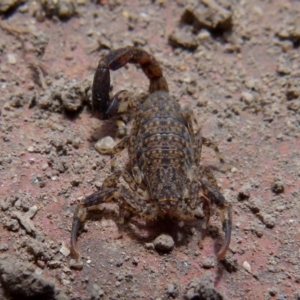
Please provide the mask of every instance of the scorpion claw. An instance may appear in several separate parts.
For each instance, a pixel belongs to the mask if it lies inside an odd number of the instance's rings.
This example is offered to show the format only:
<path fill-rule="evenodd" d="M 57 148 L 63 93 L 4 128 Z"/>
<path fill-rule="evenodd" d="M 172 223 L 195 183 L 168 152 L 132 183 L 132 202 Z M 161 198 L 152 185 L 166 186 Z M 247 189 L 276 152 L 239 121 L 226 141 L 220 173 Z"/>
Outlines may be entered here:
<path fill-rule="evenodd" d="M 230 242 L 231 238 L 232 219 L 232 208 L 230 204 L 227 204 L 229 205 L 225 208 L 226 214 L 224 217 L 224 213 L 222 213 L 223 217 L 222 226 L 225 233 L 225 241 L 220 250 L 218 251 L 217 256 L 218 260 L 223 260 L 229 247 Z"/>
<path fill-rule="evenodd" d="M 107 64 L 104 60 L 100 60 L 98 67 L 94 76 L 92 91 L 92 101 L 93 111 L 94 111 L 96 115 L 100 117 L 100 119 L 107 119 L 108 117 L 106 113 L 107 109 L 109 106 L 110 99 L 109 95 L 110 85 L 110 75 L 109 68 Z M 99 90 L 98 86 L 102 86 L 101 90 L 100 88 Z"/>
<path fill-rule="evenodd" d="M 74 212 L 71 235 L 71 243 L 70 241 L 71 247 L 71 254 L 73 258 L 78 259 L 79 257 L 79 253 L 77 249 L 77 237 L 78 231 L 86 216 L 86 209 L 84 208 L 79 204 L 76 208 Z"/>
<path fill-rule="evenodd" d="M 77 236 L 78 230 L 80 226 L 80 219 L 76 216 L 78 215 L 79 207 L 77 207 L 74 213 L 74 216 L 72 225 L 71 240 L 71 254 L 73 258 L 78 259 L 79 255 L 77 248 Z"/>
<path fill-rule="evenodd" d="M 120 90 L 122 91 L 117 92 L 114 96 L 109 103 L 109 104 L 105 112 L 105 115 L 109 117 L 114 115 L 117 114 L 120 106 L 120 100 L 119 96 L 124 92 L 127 92 L 124 90 Z"/>

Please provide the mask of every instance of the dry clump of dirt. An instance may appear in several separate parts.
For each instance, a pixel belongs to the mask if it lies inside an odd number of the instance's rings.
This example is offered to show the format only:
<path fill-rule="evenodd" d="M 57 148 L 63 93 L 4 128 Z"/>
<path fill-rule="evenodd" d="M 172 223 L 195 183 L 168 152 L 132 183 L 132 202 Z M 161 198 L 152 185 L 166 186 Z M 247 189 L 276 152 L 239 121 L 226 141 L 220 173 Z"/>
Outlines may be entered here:
<path fill-rule="evenodd" d="M 235 32 L 234 23 L 233 25 L 234 15 L 231 2 L 229 1 L 216 1 L 212 0 L 194 1 L 187 1 L 185 5 L 180 19 L 179 26 L 170 34 L 169 39 L 170 44 L 175 47 L 180 47 L 185 49 L 194 51 L 201 45 L 205 44 L 215 36 L 218 36 L 228 43 L 227 48 L 228 52 L 240 51 L 240 47 L 238 44 Z"/>
<path fill-rule="evenodd" d="M 9 295 L 31 299 L 68 299 L 57 283 L 43 274 L 45 269 L 58 269 L 63 267 L 70 252 L 68 248 L 63 244 L 59 245 L 52 241 L 46 240 L 45 235 L 42 230 L 36 228 L 35 223 L 32 219 L 36 214 L 38 209 L 36 205 L 30 206 L 31 200 L 22 195 L 18 195 L 6 198 L 1 203 L 0 221 L 5 229 L 7 229 L 15 239 L 14 242 L 2 243 L 0 248 L 2 252 L 9 251 L 12 246 L 16 255 L 2 254 L 0 260 L 0 267 L 1 279 L 6 291 Z M 64 271 L 70 275 L 70 270 L 64 267 Z M 23 262 L 28 261 L 34 263 L 34 265 Z M 61 279 L 65 280 L 63 276 Z"/>
<path fill-rule="evenodd" d="M 1 281 L 7 291 L 17 299 L 34 299 L 57 300 L 65 300 L 69 298 L 62 292 L 57 287 L 54 281 L 42 275 L 39 269 L 38 269 L 32 264 L 21 261 L 14 256 L 3 254 L 0 257 L 0 275 Z"/>
<path fill-rule="evenodd" d="M 187 292 L 186 293 L 185 298 L 189 300 L 197 299 L 214 300 L 224 300 L 228 299 L 224 297 L 220 292 L 215 289 L 213 279 L 211 275 L 206 275 L 202 277 L 194 279 L 189 285 L 187 288 Z"/>
<path fill-rule="evenodd" d="M 153 243 L 156 250 L 161 251 L 167 252 L 172 250 L 175 244 L 175 243 L 172 237 L 168 235 L 164 234 L 162 234 L 155 239 Z"/>
<path fill-rule="evenodd" d="M 77 82 L 75 79 L 71 80 L 67 80 L 62 78 L 54 83 L 52 86 L 41 92 L 35 95 L 35 100 L 34 100 L 39 108 L 44 109 L 48 111 L 60 113 L 64 112 L 75 113 L 79 111 L 85 103 L 91 104 L 90 86 L 91 88 L 91 78 L 86 79 L 82 82 Z"/>
<path fill-rule="evenodd" d="M 8 13 L 8 12 L 16 7 L 21 4 L 25 2 L 25 0 L 3 0 L 2 2 L 1 0 L 0 7 L 0 11 L 1 15 L 3 13 Z"/>
<path fill-rule="evenodd" d="M 39 21 L 43 21 L 45 17 L 53 18 L 51 17 L 56 16 L 62 20 L 66 20 L 70 18 L 75 15 L 76 15 L 76 9 L 75 2 L 71 0 L 57 0 L 59 1 L 51 0 L 41 0 L 40 3 L 41 7 L 40 11 L 37 12 L 36 16 Z"/>
<path fill-rule="evenodd" d="M 38 208 L 36 205 L 29 207 L 29 202 L 26 201 L 26 199 L 22 199 L 18 196 L 12 196 L 4 199 L 1 203 L 1 208 L 5 215 L 1 215 L 1 221 L 4 227 L 16 233 L 20 228 L 21 225 L 29 235 L 36 235 L 36 230 L 34 225 L 31 220 L 37 212 Z"/>
<path fill-rule="evenodd" d="M 29 9 L 31 13 L 38 21 L 44 21 L 46 17 L 49 18 L 58 18 L 62 20 L 66 20 L 76 15 L 77 12 L 76 9 L 77 4 L 84 4 L 79 1 L 65 0 L 57 0 L 59 1 L 51 0 L 43 0 L 36 2 L 32 2 L 25 0 L 5 0 L 1 1 L 0 8 L 0 13 L 4 14 L 8 14 L 19 6 L 21 5 L 20 11 L 27 12 Z"/>

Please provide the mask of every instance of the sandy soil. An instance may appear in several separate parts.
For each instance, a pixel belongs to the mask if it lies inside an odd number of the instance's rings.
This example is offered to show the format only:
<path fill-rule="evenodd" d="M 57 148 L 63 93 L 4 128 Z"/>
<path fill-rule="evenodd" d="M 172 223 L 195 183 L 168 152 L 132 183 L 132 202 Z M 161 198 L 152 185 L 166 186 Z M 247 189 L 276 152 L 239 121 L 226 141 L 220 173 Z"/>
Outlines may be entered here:
<path fill-rule="evenodd" d="M 300 171 L 300 5 L 298 0 L 248 1 L 213 0 L 185 1 L 148 0 L 140 1 L 101 0 L 94 4 L 86 0 L 31 1 L 7 0 L 0 3 L 0 99 L 1 103 L 0 128 L 1 141 L 0 158 L 0 259 L 1 299 L 279 299 L 300 299 L 300 227 L 299 223 Z M 93 117 L 90 106 L 90 89 L 92 77 L 100 57 L 115 49 L 129 45 L 142 47 L 154 55 L 161 64 L 172 94 L 182 105 L 192 108 L 202 126 L 203 135 L 215 140 L 231 169 L 225 173 L 214 171 L 222 193 L 233 204 L 233 231 L 231 244 L 225 260 L 217 262 L 216 253 L 219 238 L 222 233 L 218 213 L 211 218 L 208 234 L 201 242 L 201 232 L 190 227 L 184 230 L 175 224 L 152 224 L 161 233 L 173 234 L 175 245 L 169 235 L 161 237 L 161 243 L 154 238 L 142 239 L 135 225 L 117 226 L 116 208 L 107 208 L 105 213 L 90 216 L 78 240 L 82 265 L 70 262 L 69 245 L 72 218 L 75 205 L 79 200 L 97 190 L 110 172 L 110 158 L 99 154 L 93 145 L 100 139 L 109 135 L 118 141 L 118 133 L 113 121 L 102 121 Z M 136 95 L 147 91 L 148 81 L 135 66 L 128 66 L 112 74 L 113 92 L 125 89 Z M 202 164 L 218 167 L 218 162 L 211 150 L 204 149 Z M 127 155 L 125 150 L 118 158 L 118 167 L 126 165 Z M 156 251 L 158 244 L 169 247 L 167 252 Z"/>

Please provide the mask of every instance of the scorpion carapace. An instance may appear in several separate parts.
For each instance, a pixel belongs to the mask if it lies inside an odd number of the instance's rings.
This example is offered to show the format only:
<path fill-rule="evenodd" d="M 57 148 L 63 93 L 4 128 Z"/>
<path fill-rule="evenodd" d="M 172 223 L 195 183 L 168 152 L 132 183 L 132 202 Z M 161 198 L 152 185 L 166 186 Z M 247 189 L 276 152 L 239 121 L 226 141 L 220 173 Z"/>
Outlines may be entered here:
<path fill-rule="evenodd" d="M 218 259 L 223 259 L 230 244 L 232 220 L 231 206 L 219 191 L 216 180 L 210 169 L 200 165 L 202 145 L 213 148 L 222 163 L 223 160 L 216 144 L 208 139 L 201 136 L 200 129 L 194 132 L 193 125 L 196 121 L 191 112 L 183 111 L 175 99 L 170 96 L 167 83 L 164 77 L 160 66 L 154 57 L 141 49 L 132 47 L 125 47 L 112 52 L 100 60 L 94 78 L 92 90 L 93 110 L 102 119 L 107 119 L 118 113 L 124 112 L 130 109 L 135 110 L 135 118 L 130 135 L 126 137 L 111 150 L 103 149 L 101 153 L 113 155 L 127 147 L 130 161 L 130 169 L 118 170 L 104 180 L 103 185 L 101 189 L 82 200 L 75 210 L 72 227 L 71 242 L 71 250 L 73 257 L 78 258 L 79 255 L 76 246 L 77 235 L 79 227 L 85 220 L 87 209 L 105 202 L 117 202 L 121 210 L 125 210 L 144 219 L 149 220 L 167 216 L 181 220 L 187 220 L 195 218 L 195 210 L 201 206 L 205 214 L 206 222 L 209 221 L 211 206 L 214 202 L 219 209 L 226 240 L 217 254 Z M 143 102 L 130 99 L 122 100 L 119 91 L 111 100 L 109 96 L 110 84 L 110 70 L 117 70 L 128 63 L 138 64 L 150 81 L 149 91 L 151 95 Z M 128 188 L 118 182 L 121 176 L 128 185 Z"/>

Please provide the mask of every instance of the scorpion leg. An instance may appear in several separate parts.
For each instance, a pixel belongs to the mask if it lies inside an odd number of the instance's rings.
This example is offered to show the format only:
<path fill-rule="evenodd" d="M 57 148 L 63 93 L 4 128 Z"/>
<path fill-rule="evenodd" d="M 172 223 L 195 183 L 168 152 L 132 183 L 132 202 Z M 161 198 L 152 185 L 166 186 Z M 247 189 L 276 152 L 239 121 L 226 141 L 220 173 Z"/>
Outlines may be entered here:
<path fill-rule="evenodd" d="M 221 216 L 222 226 L 225 233 L 225 241 L 223 245 L 217 254 L 218 259 L 223 259 L 228 249 L 230 242 L 231 237 L 232 219 L 232 211 L 231 204 L 227 202 L 223 195 L 220 192 L 217 183 L 216 179 L 211 170 L 207 167 L 200 167 L 199 174 L 200 181 L 201 185 L 201 190 L 198 196 L 202 199 L 203 207 L 204 212 L 206 216 L 207 224 L 210 216 L 210 198 L 221 210 Z M 204 145 L 214 150 L 219 160 L 223 164 L 225 163 L 216 143 L 215 143 L 207 138 L 202 137 L 200 127 L 199 127 L 195 135 L 195 142 L 194 146 L 195 152 L 195 162 L 199 166 L 201 157 L 202 150 L 202 146 Z M 192 118 L 189 119 L 190 124 L 192 124 Z"/>
<path fill-rule="evenodd" d="M 117 188 L 105 188 L 92 194 L 87 197 L 78 204 L 74 212 L 72 227 L 71 236 L 71 253 L 73 257 L 77 259 L 79 256 L 76 243 L 77 242 L 77 238 L 78 230 L 85 220 L 87 213 L 87 207 L 90 207 L 95 206 L 102 203 L 111 201 L 113 198 L 117 198 L 119 196 L 119 192 Z"/>
<path fill-rule="evenodd" d="M 111 167 L 111 171 L 114 172 L 116 163 L 116 159 L 115 159 L 114 155 L 120 152 L 126 148 L 128 147 L 130 138 L 129 137 L 125 137 L 116 145 L 112 148 L 101 148 L 97 149 L 100 154 L 110 155 L 111 157 L 111 163 L 110 161 Z"/>
<path fill-rule="evenodd" d="M 222 165 L 225 165 L 226 169 L 230 167 L 226 165 L 224 160 L 222 156 L 216 143 L 208 138 L 202 136 L 201 132 L 201 128 L 202 127 L 198 126 L 197 121 L 193 113 L 189 111 L 186 111 L 184 115 L 185 120 L 190 134 L 194 142 L 195 160 L 195 164 L 199 166 L 201 158 L 202 151 L 202 147 L 203 145 L 214 150 L 215 153 L 217 157 Z M 196 131 L 197 132 L 194 132 L 193 125 L 193 123 L 197 125 L 198 127 Z"/>
<path fill-rule="evenodd" d="M 121 152 L 123 150 L 128 147 L 129 143 L 129 137 L 125 137 L 117 144 L 112 148 L 102 148 L 98 150 L 100 154 L 110 155 L 114 155 Z"/>
<path fill-rule="evenodd" d="M 197 124 L 197 121 L 194 115 L 193 111 L 189 110 L 190 109 L 185 108 L 183 114 L 184 119 L 190 135 L 192 139 L 192 140 L 195 144 L 197 138 L 194 131 L 193 124 Z M 197 135 L 200 131 L 201 130 L 197 130 Z"/>
<path fill-rule="evenodd" d="M 202 144 L 207 147 L 213 149 L 215 153 L 220 162 L 225 168 L 226 170 L 230 168 L 225 162 L 224 158 L 222 156 L 216 143 L 213 141 L 205 137 L 202 137 Z"/>
<path fill-rule="evenodd" d="M 205 166 L 201 166 L 199 169 L 199 174 L 200 174 L 199 178 L 203 178 L 205 177 L 209 184 L 216 189 L 219 189 L 218 186 L 217 180 L 216 179 L 210 168 L 211 167 Z"/>
<path fill-rule="evenodd" d="M 222 156 L 216 143 L 209 139 L 202 136 L 201 132 L 201 128 L 199 125 L 196 131 L 195 132 L 193 128 L 193 124 L 194 122 L 197 126 L 197 121 L 195 118 L 193 113 L 189 111 L 187 111 L 184 115 L 185 120 L 191 137 L 192 137 L 195 156 L 195 165 L 191 167 L 194 168 L 198 169 L 199 168 L 195 166 L 199 166 L 201 161 L 202 149 L 203 145 L 214 150 L 215 153 L 220 162 L 221 162 L 224 166 L 225 162 Z M 212 172 L 206 174 L 210 182 L 213 186 L 217 187 L 217 183 L 215 178 Z M 195 170 L 193 170 L 194 177 L 193 178 L 194 181 L 197 181 L 196 174 Z M 200 177 L 201 179 L 204 171 L 205 173 L 206 169 L 207 168 L 202 168 L 202 171 Z"/>
<path fill-rule="evenodd" d="M 205 168 L 203 172 L 203 176 L 200 180 L 203 193 L 207 198 L 212 200 L 217 206 L 221 211 L 221 218 L 223 231 L 225 232 L 225 239 L 224 243 L 220 249 L 217 254 L 218 259 L 220 260 L 224 258 L 229 247 L 231 237 L 232 221 L 232 209 L 231 204 L 227 202 L 223 195 L 220 192 L 216 184 L 216 180 L 214 176 L 209 168 Z"/>
<path fill-rule="evenodd" d="M 137 182 L 135 180 L 128 171 L 124 170 L 123 171 L 119 170 L 114 173 L 106 178 L 102 186 L 105 187 L 115 187 L 119 178 L 122 177 L 124 180 L 128 185 L 132 191 L 139 195 L 139 196 L 141 200 L 145 200 L 149 199 L 149 196 L 146 190 L 141 189 Z"/>
<path fill-rule="evenodd" d="M 159 90 L 168 91 L 168 85 L 162 73 L 162 70 L 155 58 L 142 49 L 131 47 L 126 47 L 111 52 L 99 61 L 94 77 L 92 89 L 92 102 L 94 111 L 98 114 L 101 119 L 107 119 L 116 112 L 123 112 L 127 110 L 127 106 L 130 105 L 134 106 L 134 103 L 129 103 L 121 105 L 121 99 L 120 95 L 123 91 L 119 92 L 110 100 L 109 94 L 110 88 L 110 74 L 109 70 L 116 70 L 124 66 L 128 63 L 139 64 L 145 74 L 150 81 L 149 92 L 152 93 Z"/>
<path fill-rule="evenodd" d="M 206 221 L 208 222 L 210 215 L 210 199 L 220 208 L 221 212 L 221 216 L 222 226 L 225 233 L 225 240 L 223 245 L 217 254 L 218 259 L 223 259 L 225 256 L 229 246 L 231 237 L 232 219 L 232 213 L 231 204 L 227 202 L 223 195 L 220 192 L 217 183 L 216 179 L 211 170 L 207 167 L 200 167 L 199 174 L 199 180 L 201 184 L 201 188 L 199 196 L 202 200 L 204 212 L 206 216 Z M 196 163 L 200 163 L 202 148 L 202 144 L 213 149 L 217 155 L 221 163 L 225 163 L 216 144 L 208 139 L 201 136 L 201 131 L 199 128 L 195 136 L 196 147 L 195 152 L 195 157 Z"/>
<path fill-rule="evenodd" d="M 189 134 L 192 140 L 193 149 L 194 153 L 194 162 L 190 168 L 189 172 L 190 174 L 189 179 L 193 182 L 197 182 L 197 171 L 198 167 L 200 164 L 201 153 L 202 147 L 202 139 L 200 127 L 198 128 L 196 132 L 194 131 L 193 124 L 197 124 L 197 120 L 196 120 L 193 112 L 187 109 L 186 108 L 183 114 L 184 119 L 189 132 Z"/>
<path fill-rule="evenodd" d="M 226 170 L 228 168 L 222 155 L 216 143 L 208 138 L 202 136 L 201 131 L 201 127 L 199 127 L 195 135 L 195 139 L 197 144 L 198 144 L 198 148 L 196 154 L 196 159 L 199 165 L 200 159 L 201 161 L 202 147 L 205 146 L 213 150 L 221 164 L 226 166 Z"/>
<path fill-rule="evenodd" d="M 94 208 L 103 203 L 110 202 L 114 200 L 120 203 L 120 207 L 132 212 L 139 214 L 145 218 L 153 218 L 154 214 L 153 207 L 150 207 L 145 200 L 148 200 L 148 194 L 140 190 L 130 175 L 127 171 L 118 171 L 105 179 L 103 183 L 102 189 L 90 195 L 81 201 L 77 206 L 74 212 L 71 235 L 71 253 L 73 257 L 77 259 L 79 255 L 77 248 L 77 237 L 80 226 L 84 223 L 87 213 L 88 208 Z M 118 179 L 122 176 L 129 185 L 132 190 L 127 189 L 123 185 L 119 188 L 117 187 Z"/>

